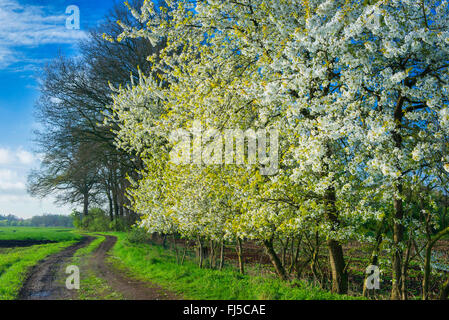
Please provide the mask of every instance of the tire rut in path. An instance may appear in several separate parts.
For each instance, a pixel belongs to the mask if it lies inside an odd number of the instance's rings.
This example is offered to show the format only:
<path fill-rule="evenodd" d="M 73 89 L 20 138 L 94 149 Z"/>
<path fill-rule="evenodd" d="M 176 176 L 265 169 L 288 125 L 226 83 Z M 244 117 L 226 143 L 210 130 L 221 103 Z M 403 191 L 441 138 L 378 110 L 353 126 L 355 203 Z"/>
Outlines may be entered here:
<path fill-rule="evenodd" d="M 106 239 L 101 244 L 94 253 L 90 261 L 90 267 L 97 275 L 99 277 L 107 281 L 108 285 L 115 291 L 121 293 L 126 300 L 172 300 L 181 299 L 177 295 L 151 283 L 137 280 L 130 277 L 117 270 L 109 263 L 105 261 L 109 250 L 113 248 L 117 240 L 117 237 L 103 235 Z"/>
<path fill-rule="evenodd" d="M 57 253 L 49 256 L 32 268 L 19 293 L 18 298 L 20 300 L 63 300 L 72 299 L 74 295 L 74 292 L 67 289 L 64 282 L 57 281 L 57 275 L 65 273 L 65 268 L 72 263 L 70 261 L 77 250 L 86 246 L 95 239 L 95 237 L 85 236 L 80 242 L 68 247 Z"/>

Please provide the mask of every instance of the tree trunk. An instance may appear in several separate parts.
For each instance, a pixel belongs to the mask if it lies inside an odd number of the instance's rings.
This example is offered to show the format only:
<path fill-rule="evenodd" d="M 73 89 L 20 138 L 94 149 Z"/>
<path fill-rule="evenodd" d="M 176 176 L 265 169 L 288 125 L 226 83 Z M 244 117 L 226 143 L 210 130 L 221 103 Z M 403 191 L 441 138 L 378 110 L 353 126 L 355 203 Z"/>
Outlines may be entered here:
<path fill-rule="evenodd" d="M 337 241 L 331 239 L 327 241 L 329 249 L 329 257 L 332 274 L 332 292 L 340 294 L 346 294 L 348 290 L 348 276 L 344 259 L 343 250 L 341 244 Z"/>
<path fill-rule="evenodd" d="M 442 300 L 447 300 L 449 296 L 449 277 L 448 280 L 443 284 L 441 288 L 440 293 L 439 299 Z"/>
<path fill-rule="evenodd" d="M 293 270 L 293 269 L 297 264 L 297 262 L 299 254 L 300 246 L 301 242 L 301 238 L 299 238 L 295 249 L 295 239 L 294 237 L 292 238 L 291 247 L 289 272 L 290 274 Z"/>
<path fill-rule="evenodd" d="M 266 249 L 268 255 L 276 271 L 276 272 L 281 279 L 286 280 L 288 279 L 285 269 L 280 260 L 273 247 L 273 240 L 271 239 L 269 240 L 264 240 L 263 243 Z"/>
<path fill-rule="evenodd" d="M 399 177 L 397 181 L 396 192 L 400 195 L 395 197 L 393 201 L 394 207 L 393 245 L 392 268 L 392 283 L 391 300 L 399 300 L 403 296 L 401 288 L 402 276 L 402 265 L 403 253 L 400 247 L 402 243 L 404 229 L 402 224 L 403 216 L 403 202 L 400 196 L 403 194 L 403 187 L 401 177 Z M 402 137 L 400 131 L 402 126 L 403 112 L 402 108 L 404 101 L 404 97 L 399 97 L 396 106 L 394 114 L 394 118 L 396 126 L 392 133 L 392 137 L 396 148 L 402 149 Z"/>
<path fill-rule="evenodd" d="M 114 219 L 113 207 L 112 198 L 110 191 L 111 190 L 108 190 L 107 195 L 109 206 L 109 210 L 110 220 L 113 221 Z"/>
<path fill-rule="evenodd" d="M 348 290 L 348 278 L 342 245 L 337 241 L 333 239 L 330 239 L 327 241 L 329 253 L 329 260 L 331 269 L 332 277 L 332 292 L 340 294 L 346 294 Z M 328 219 L 332 224 L 332 229 L 334 230 L 339 226 L 339 221 L 337 216 L 337 212 L 335 204 L 336 200 L 335 189 L 331 187 L 326 191 L 325 198 L 325 205 L 326 215 Z"/>
<path fill-rule="evenodd" d="M 380 249 L 380 245 L 381 245 L 383 239 L 382 234 L 384 220 L 382 220 L 376 235 L 376 241 L 371 257 L 371 265 L 379 266 L 378 265 L 378 257 Z M 365 279 L 363 287 L 363 296 L 367 297 L 368 296 L 368 292 L 366 286 L 367 277 L 365 277 Z"/>
<path fill-rule="evenodd" d="M 289 243 L 289 239 L 287 238 L 285 243 L 284 243 L 281 241 L 280 241 L 282 249 L 282 260 L 281 260 L 284 267 L 284 269 L 286 265 L 287 253 Z"/>
<path fill-rule="evenodd" d="M 429 292 L 429 285 L 431 269 L 431 257 L 432 249 L 431 242 L 429 241 L 426 246 L 425 253 L 424 268 L 424 272 L 422 288 L 422 299 L 424 300 L 428 300 Z"/>
<path fill-rule="evenodd" d="M 411 230 L 408 242 L 404 261 L 402 265 L 402 275 L 401 288 L 402 300 L 407 300 L 408 298 L 408 292 L 406 284 L 408 274 L 408 270 L 410 259 L 412 243 L 412 232 Z"/>
<path fill-rule="evenodd" d="M 322 287 L 322 283 L 320 275 L 318 271 L 318 262 L 320 247 L 319 234 L 318 230 L 316 233 L 315 231 L 315 241 L 313 246 L 312 244 L 312 250 L 311 263 L 310 265 L 312 273 L 314 277 L 314 281 L 318 281 Z"/>
<path fill-rule="evenodd" d="M 83 217 L 87 217 L 88 215 L 89 199 L 89 194 L 88 192 L 84 192 L 83 197 Z"/>
<path fill-rule="evenodd" d="M 426 217 L 427 239 L 427 243 L 425 249 L 424 267 L 423 288 L 422 297 L 424 300 L 428 300 L 429 291 L 429 287 L 431 271 L 431 258 L 432 250 L 435 244 L 443 237 L 449 233 L 449 227 L 442 230 L 435 235 L 431 236 L 430 220 L 431 218 L 430 214 Z M 449 280 L 441 287 L 440 299 L 446 299 L 449 293 Z"/>
<path fill-rule="evenodd" d="M 393 284 L 392 282 L 391 300 L 400 300 L 402 296 L 401 281 L 402 283 L 402 266 L 403 252 L 400 246 L 403 240 L 403 225 L 399 222 L 394 222 L 393 235 L 394 246 L 393 251 L 394 249 L 392 260 L 392 268 L 393 274 L 392 278 Z M 402 221 L 403 217 L 403 205 L 402 200 L 398 198 L 394 200 L 395 217 L 395 221 Z M 398 188 L 402 193 L 402 184 Z"/>
<path fill-rule="evenodd" d="M 168 235 L 164 234 L 162 240 L 162 247 L 165 249 L 167 249 L 166 241 L 167 237 L 167 236 Z"/>
<path fill-rule="evenodd" d="M 172 234 L 173 248 L 175 252 L 176 260 L 177 264 L 179 264 L 179 258 L 178 249 L 176 245 L 176 237 L 174 233 Z"/>
<path fill-rule="evenodd" d="M 244 274 L 244 267 L 243 254 L 242 241 L 239 237 L 237 240 L 237 245 L 236 249 L 238 257 L 239 266 L 239 270 L 241 274 Z"/>
<path fill-rule="evenodd" d="M 115 186 L 112 191 L 112 196 L 114 208 L 114 214 L 116 219 L 118 219 L 119 215 L 119 209 L 117 193 Z"/>
<path fill-rule="evenodd" d="M 203 244 L 201 240 L 201 239 L 198 238 L 198 242 L 199 256 L 199 267 L 202 268 L 203 266 L 204 253 Z"/>
<path fill-rule="evenodd" d="M 187 249 L 189 245 L 188 243 L 185 243 L 185 245 L 182 256 L 180 263 L 180 265 L 183 265 L 184 263 L 187 251 Z"/>
<path fill-rule="evenodd" d="M 442 227 L 445 228 L 447 227 L 446 222 L 447 213 L 448 203 L 448 197 L 446 193 L 444 196 L 444 211 L 442 219 Z"/>
<path fill-rule="evenodd" d="M 223 270 L 222 269 L 224 265 L 224 240 L 221 241 L 220 255 L 220 259 L 219 270 Z"/>
<path fill-rule="evenodd" d="M 210 268 L 213 269 L 215 268 L 215 244 L 213 240 L 210 240 L 210 247 L 209 262 Z"/>

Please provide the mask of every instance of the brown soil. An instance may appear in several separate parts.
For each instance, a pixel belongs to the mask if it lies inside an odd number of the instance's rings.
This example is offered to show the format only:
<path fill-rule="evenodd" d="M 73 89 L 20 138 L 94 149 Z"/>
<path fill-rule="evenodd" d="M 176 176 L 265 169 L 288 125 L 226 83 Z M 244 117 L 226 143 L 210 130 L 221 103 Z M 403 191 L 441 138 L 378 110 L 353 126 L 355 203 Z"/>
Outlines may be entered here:
<path fill-rule="evenodd" d="M 57 241 L 43 240 L 0 240 L 0 248 L 5 248 L 22 247 L 26 247 L 36 245 L 40 245 L 54 243 Z"/>
<path fill-rule="evenodd" d="M 77 295 L 76 290 L 67 290 L 65 286 L 65 268 L 72 263 L 71 260 L 75 252 L 79 249 L 88 245 L 95 237 L 86 236 L 78 243 L 69 247 L 58 253 L 50 256 L 44 260 L 32 269 L 19 294 L 19 300 L 64 300 L 77 299 Z M 136 280 L 127 275 L 122 271 L 116 270 L 110 263 L 106 262 L 108 252 L 115 244 L 117 240 L 114 236 L 105 236 L 106 238 L 92 255 L 88 264 L 88 268 L 94 272 L 96 276 L 105 280 L 110 287 L 116 292 L 120 293 L 125 300 L 170 300 L 179 299 L 176 295 L 150 283 Z"/>

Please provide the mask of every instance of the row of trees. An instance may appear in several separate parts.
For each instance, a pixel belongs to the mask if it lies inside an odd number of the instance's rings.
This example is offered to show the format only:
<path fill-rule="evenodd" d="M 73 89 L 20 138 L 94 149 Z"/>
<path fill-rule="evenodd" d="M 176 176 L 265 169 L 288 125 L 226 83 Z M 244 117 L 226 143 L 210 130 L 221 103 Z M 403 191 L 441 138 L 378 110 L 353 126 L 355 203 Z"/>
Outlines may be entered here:
<path fill-rule="evenodd" d="M 17 217 L 13 215 L 0 215 L 0 226 L 14 226 L 47 227 L 66 227 L 70 228 L 74 227 L 73 221 L 72 217 L 61 215 L 46 214 L 41 216 L 34 216 L 28 219 L 22 219 Z"/>
<path fill-rule="evenodd" d="M 251 239 L 264 245 L 278 275 L 287 280 L 289 271 L 300 268 L 298 261 L 287 264 L 275 243 L 292 253 L 305 249 L 300 242 L 306 238 L 316 259 L 320 241 L 326 241 L 334 293 L 346 293 L 348 289 L 348 261 L 343 249 L 344 244 L 353 240 L 372 246 L 372 264 L 377 264 L 381 250 L 391 256 L 392 299 L 407 299 L 407 276 L 412 257 L 417 260 L 423 271 L 422 297 L 428 299 L 431 273 L 438 268 L 433 251 L 434 244 L 449 232 L 447 217 L 449 122 L 448 96 L 449 92 L 449 10 L 447 1 L 384 0 L 380 1 L 319 0 L 252 1 L 173 0 L 158 9 L 152 1 L 146 1 L 139 10 L 129 7 L 139 25 L 118 22 L 124 31 L 117 37 L 106 37 L 116 45 L 134 39 L 144 39 L 160 50 L 148 53 L 149 69 L 140 69 L 130 85 L 115 88 L 111 110 L 103 123 L 113 127 L 118 147 L 141 160 L 142 166 L 138 176 L 130 177 L 129 199 L 133 210 L 144 215 L 141 225 L 151 232 L 180 235 L 198 241 L 200 248 L 206 240 L 212 244 L 227 241 L 240 242 Z M 233 130 L 261 129 L 274 129 L 279 135 L 279 152 L 279 172 L 270 176 L 260 174 L 265 164 L 227 165 L 211 140 L 218 132 L 210 129 Z M 179 145 L 170 134 L 179 129 L 191 130 L 197 122 L 201 124 L 203 141 L 189 145 L 193 159 L 189 165 L 170 162 Z M 446 298 L 449 287 L 441 287 L 441 297 Z M 209 158 L 215 159 L 214 165 L 204 165 Z"/>
<path fill-rule="evenodd" d="M 149 70 L 149 64 L 145 57 L 155 49 L 147 39 L 128 39 L 119 44 L 112 44 L 103 39 L 104 32 L 117 37 L 121 32 L 121 28 L 117 25 L 116 20 L 138 27 L 142 26 L 133 19 L 126 7 L 115 5 L 101 25 L 95 29 L 90 31 L 87 38 L 79 43 L 79 55 L 75 58 L 68 58 L 61 55 L 42 70 L 41 95 L 36 107 L 36 116 L 42 127 L 36 133 L 37 152 L 43 154 L 43 161 L 40 169 L 34 171 L 29 175 L 28 190 L 32 196 L 45 197 L 56 193 L 58 203 L 82 205 L 82 216 L 87 217 L 91 206 L 107 206 L 110 220 L 126 220 L 128 224 L 132 224 L 138 216 L 126 206 L 128 202 L 125 195 L 128 185 L 127 176 L 136 177 L 136 170 L 141 168 L 141 161 L 132 154 L 128 154 L 115 147 L 113 130 L 117 124 L 101 125 L 106 115 L 110 114 L 111 96 L 110 85 L 118 86 L 130 82 L 130 73 L 138 77 L 138 66 L 143 70 Z M 142 5 L 143 1 L 133 1 L 134 6 Z"/>

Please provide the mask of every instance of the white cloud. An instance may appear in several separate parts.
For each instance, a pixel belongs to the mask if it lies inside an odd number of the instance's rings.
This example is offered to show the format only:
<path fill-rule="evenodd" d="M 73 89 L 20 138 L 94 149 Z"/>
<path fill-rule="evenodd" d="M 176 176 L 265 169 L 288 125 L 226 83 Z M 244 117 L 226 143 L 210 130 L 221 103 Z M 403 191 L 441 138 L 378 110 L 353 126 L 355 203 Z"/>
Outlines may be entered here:
<path fill-rule="evenodd" d="M 67 214 L 72 210 L 71 206 L 59 206 L 54 204 L 54 197 L 50 197 L 43 199 L 32 198 L 26 191 L 27 176 L 32 168 L 37 167 L 40 163 L 40 155 L 35 155 L 21 147 L 14 149 L 0 147 L 0 214 L 13 214 L 23 218 L 27 218 L 36 215 L 40 215 L 44 213 Z"/>
<path fill-rule="evenodd" d="M 54 204 L 55 199 L 51 198 L 39 199 L 33 198 L 28 195 L 16 195 L 2 194 L 0 191 L 0 214 L 12 214 L 22 218 L 29 218 L 36 215 L 41 215 L 46 213 L 57 214 L 63 214 L 67 215 L 71 213 L 73 208 L 70 206 L 59 206 Z"/>
<path fill-rule="evenodd" d="M 9 164 L 13 161 L 13 158 L 11 153 L 9 149 L 6 149 L 0 148 L 0 165 Z"/>
<path fill-rule="evenodd" d="M 22 182 L 0 182 L 0 192 L 7 193 L 9 193 L 17 191 L 21 191 L 26 190 L 26 185 Z"/>
<path fill-rule="evenodd" d="M 21 148 L 15 149 L 17 150 L 12 150 L 8 148 L 0 148 L 0 165 L 30 165 L 34 163 L 39 159 L 36 157 L 31 153 L 27 151 L 20 147 Z"/>
<path fill-rule="evenodd" d="M 16 154 L 17 157 L 21 164 L 29 165 L 32 164 L 35 160 L 35 158 L 32 153 L 29 152 L 24 150 L 19 150 Z"/>
<path fill-rule="evenodd" d="M 0 46 L 0 69 L 1 69 L 5 68 L 14 63 L 18 61 L 16 54 L 13 51 L 6 47 L 2 47 L 1 43 Z"/>
<path fill-rule="evenodd" d="M 26 181 L 24 176 L 20 174 L 20 170 L 8 169 L 0 169 L 0 195 L 26 195 L 26 186 L 25 181 Z"/>
<path fill-rule="evenodd" d="M 17 0 L 0 0 L 0 69 L 19 61 L 24 61 L 25 57 L 17 58 L 22 54 L 17 51 L 17 47 L 34 47 L 46 44 L 72 44 L 86 36 L 86 33 L 80 30 L 70 30 L 66 28 L 65 23 L 68 16 L 65 13 L 65 8 L 61 8 L 61 12 L 55 13 L 49 12 L 48 8 L 41 6 L 22 4 Z"/>
<path fill-rule="evenodd" d="M 5 201 L 6 197 L 12 200 L 11 204 L 15 205 L 21 201 L 21 199 L 27 196 L 26 184 L 27 180 L 27 176 L 30 169 L 38 164 L 38 162 L 31 152 L 27 151 L 21 147 L 14 150 L 7 148 L 0 148 L 0 196 Z M 0 212 L 4 209 L 0 206 Z M 17 199 L 12 199 L 17 196 Z"/>

